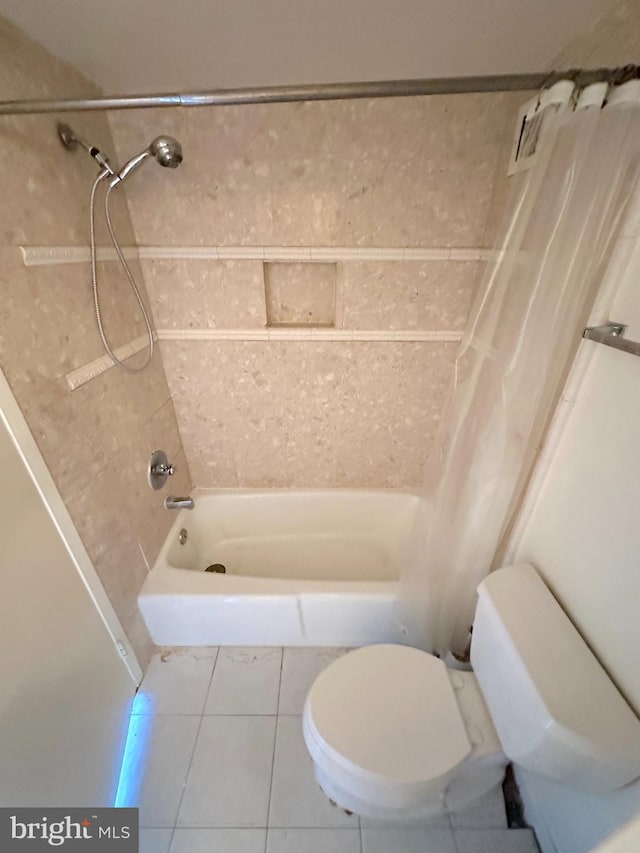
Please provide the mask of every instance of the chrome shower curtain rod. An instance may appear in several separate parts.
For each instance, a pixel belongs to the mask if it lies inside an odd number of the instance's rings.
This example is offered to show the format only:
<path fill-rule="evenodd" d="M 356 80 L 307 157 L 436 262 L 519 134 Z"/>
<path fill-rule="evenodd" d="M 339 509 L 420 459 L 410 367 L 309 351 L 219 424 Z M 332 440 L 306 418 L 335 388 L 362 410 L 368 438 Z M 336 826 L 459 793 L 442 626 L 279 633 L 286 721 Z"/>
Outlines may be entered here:
<path fill-rule="evenodd" d="M 579 87 L 604 80 L 615 84 L 638 76 L 638 67 L 625 65 L 625 68 L 515 74 L 361 82 L 217 89 L 207 92 L 192 93 L 107 96 L 85 99 L 29 100 L 0 101 L 0 115 L 171 107 L 210 106 L 394 97 L 410 96 L 538 90 L 562 79 L 573 79 Z"/>

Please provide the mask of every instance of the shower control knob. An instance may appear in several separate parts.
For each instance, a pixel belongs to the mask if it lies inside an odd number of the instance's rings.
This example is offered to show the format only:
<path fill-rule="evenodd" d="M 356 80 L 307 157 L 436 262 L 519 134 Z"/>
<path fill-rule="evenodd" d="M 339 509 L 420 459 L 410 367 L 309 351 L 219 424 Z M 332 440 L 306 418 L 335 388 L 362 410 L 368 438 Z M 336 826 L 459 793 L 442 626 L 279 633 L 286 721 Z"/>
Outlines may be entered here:
<path fill-rule="evenodd" d="M 161 489 L 164 485 L 168 476 L 172 476 L 175 472 L 174 466 L 169 462 L 165 452 L 161 450 L 157 450 L 152 453 L 149 463 L 147 474 L 148 482 L 151 488 L 155 490 Z"/>

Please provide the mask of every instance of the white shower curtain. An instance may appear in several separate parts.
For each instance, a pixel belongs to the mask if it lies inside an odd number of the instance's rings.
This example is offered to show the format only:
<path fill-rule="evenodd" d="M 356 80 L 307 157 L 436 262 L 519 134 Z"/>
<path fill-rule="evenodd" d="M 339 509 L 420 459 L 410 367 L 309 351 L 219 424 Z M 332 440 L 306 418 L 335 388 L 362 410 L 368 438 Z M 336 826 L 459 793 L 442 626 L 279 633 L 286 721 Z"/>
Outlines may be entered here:
<path fill-rule="evenodd" d="M 615 239 L 623 211 L 637 177 L 640 148 L 640 80 L 614 89 L 606 106 L 594 105 L 593 87 L 583 93 L 576 106 L 546 108 L 538 156 L 530 171 L 512 178 L 511 196 L 496 244 L 496 259 L 485 274 L 455 366 L 455 384 L 428 469 L 422 545 L 402 579 L 402 619 L 412 643 L 444 654 L 465 649 L 475 606 L 477 585 L 492 568 L 500 542 L 520 499 L 547 423 L 580 340 L 582 331 Z"/>

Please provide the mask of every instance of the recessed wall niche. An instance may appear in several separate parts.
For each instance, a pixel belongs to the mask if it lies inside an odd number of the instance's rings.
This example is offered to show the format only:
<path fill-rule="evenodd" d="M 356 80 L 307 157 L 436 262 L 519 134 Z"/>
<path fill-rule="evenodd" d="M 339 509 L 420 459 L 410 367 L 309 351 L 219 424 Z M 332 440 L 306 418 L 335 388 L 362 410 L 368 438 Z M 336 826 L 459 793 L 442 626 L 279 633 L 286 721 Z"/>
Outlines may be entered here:
<path fill-rule="evenodd" d="M 326 263 L 264 262 L 264 274 L 267 323 L 269 327 L 335 327 L 336 303 L 336 263 Z"/>

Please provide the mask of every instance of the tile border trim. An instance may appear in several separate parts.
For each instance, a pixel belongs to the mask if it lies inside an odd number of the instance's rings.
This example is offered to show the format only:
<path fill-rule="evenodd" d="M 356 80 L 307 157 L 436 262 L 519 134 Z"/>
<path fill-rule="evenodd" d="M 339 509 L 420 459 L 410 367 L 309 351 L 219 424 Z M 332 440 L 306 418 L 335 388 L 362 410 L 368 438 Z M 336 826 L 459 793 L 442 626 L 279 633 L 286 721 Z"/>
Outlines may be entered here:
<path fill-rule="evenodd" d="M 143 246 L 123 248 L 126 259 L 155 260 L 240 260 L 318 262 L 352 261 L 486 261 L 494 257 L 495 251 L 491 249 L 475 248 L 418 248 L 352 247 L 279 246 L 179 247 Z M 83 246 L 20 246 L 23 262 L 26 267 L 61 264 L 84 263 L 89 262 L 89 249 Z M 99 247 L 98 252 L 98 261 L 112 261 L 117 259 L 115 251 L 107 247 Z"/>
<path fill-rule="evenodd" d="M 459 343 L 463 337 L 463 331 L 368 330 L 345 330 L 314 328 L 299 328 L 249 329 L 158 329 L 153 335 L 156 341 L 226 341 L 343 342 L 406 342 Z M 115 366 L 109 356 L 105 354 L 65 375 L 70 392 L 76 390 Z M 121 360 L 131 357 L 145 348 L 148 342 L 147 336 L 143 335 L 116 349 L 115 354 Z"/>
<path fill-rule="evenodd" d="M 382 330 L 351 330 L 327 328 L 306 328 L 297 327 L 293 328 L 220 329 L 207 328 L 193 329 L 157 329 L 157 336 L 159 341 L 216 341 L 220 340 L 243 341 L 324 341 L 344 342 L 365 341 L 406 342 L 460 342 L 463 337 L 463 331 Z"/>
<path fill-rule="evenodd" d="M 70 391 L 73 391 L 110 369 L 116 366 L 109 356 L 106 354 L 68 373 L 65 377 Z M 143 335 L 119 347 L 114 350 L 116 357 L 122 361 L 134 355 L 144 349 L 148 344 L 148 339 L 147 335 Z M 158 340 L 155 334 L 154 339 Z"/>
<path fill-rule="evenodd" d="M 487 260 L 494 251 L 480 248 L 400 248 L 378 247 L 256 246 L 224 247 L 150 247 L 141 246 L 138 251 L 141 259 L 166 259 L 241 260 L 323 262 L 348 261 L 373 261 L 377 260 L 394 261 L 468 261 Z"/>
<path fill-rule="evenodd" d="M 82 246 L 19 246 L 22 257 L 23 263 L 25 267 L 83 263 L 90 263 L 90 252 L 88 247 Z M 99 262 L 117 260 L 117 254 L 113 248 L 105 247 L 97 247 L 97 258 Z M 123 253 L 126 259 L 138 259 L 139 255 L 137 248 L 133 247 L 123 247 Z"/>

